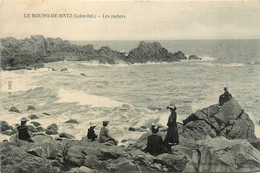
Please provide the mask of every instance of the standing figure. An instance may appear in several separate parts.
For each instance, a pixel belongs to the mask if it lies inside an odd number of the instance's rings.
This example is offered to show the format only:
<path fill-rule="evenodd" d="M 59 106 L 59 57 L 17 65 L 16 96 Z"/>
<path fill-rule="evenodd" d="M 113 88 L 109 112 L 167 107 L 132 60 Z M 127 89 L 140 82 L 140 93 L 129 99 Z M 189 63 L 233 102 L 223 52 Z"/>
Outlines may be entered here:
<path fill-rule="evenodd" d="M 100 131 L 99 140 L 100 143 L 104 143 L 110 141 L 112 141 L 114 145 L 117 145 L 118 141 L 113 138 L 109 135 L 109 130 L 105 127 L 108 125 L 109 121 L 103 121 L 103 126 Z"/>
<path fill-rule="evenodd" d="M 163 141 L 163 140 L 162 136 L 158 135 L 157 132 L 159 131 L 159 127 L 155 125 L 152 125 L 151 128 L 152 133 L 149 137 L 148 135 L 147 144 L 147 145 L 145 149 L 144 150 L 144 151 L 149 153 L 154 156 L 161 155 L 159 154 L 166 153 L 171 153 L 166 147 Z"/>
<path fill-rule="evenodd" d="M 24 140 L 30 142 L 34 142 L 31 138 L 30 134 L 28 132 L 28 126 L 27 128 L 26 124 L 28 120 L 26 117 L 23 117 L 21 120 L 21 125 L 17 127 L 18 131 L 18 137 L 20 140 Z"/>
<path fill-rule="evenodd" d="M 177 126 L 177 121 L 176 123 L 177 115 L 176 110 L 177 108 L 173 105 L 171 105 L 166 108 L 169 109 L 170 109 L 171 113 L 168 119 L 167 127 L 168 125 L 168 127 L 166 136 L 164 140 L 165 143 L 168 149 L 170 149 L 170 147 L 174 145 L 178 145 L 179 143 L 179 138 Z"/>
<path fill-rule="evenodd" d="M 91 125 L 89 129 L 88 128 L 87 138 L 93 140 L 91 141 L 95 141 L 95 139 L 99 136 L 95 134 L 95 130 L 94 130 L 96 126 L 97 125 Z"/>

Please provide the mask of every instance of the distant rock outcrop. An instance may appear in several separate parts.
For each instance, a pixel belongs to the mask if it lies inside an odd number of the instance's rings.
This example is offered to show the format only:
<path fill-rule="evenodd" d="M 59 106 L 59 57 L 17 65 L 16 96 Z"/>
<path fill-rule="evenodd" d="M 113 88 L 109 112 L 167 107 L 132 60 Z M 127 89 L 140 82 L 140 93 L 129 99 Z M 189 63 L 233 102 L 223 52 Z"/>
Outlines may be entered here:
<path fill-rule="evenodd" d="M 174 53 L 170 53 L 166 48 L 162 47 L 160 43 L 156 42 L 152 43 L 147 43 L 143 41 L 140 42 L 138 47 L 132 50 L 127 54 L 113 50 L 108 47 L 104 46 L 97 50 L 94 49 L 93 45 L 87 45 L 81 46 L 72 44 L 68 41 L 60 38 L 46 38 L 41 35 L 36 35 L 26 39 L 18 40 L 12 37 L 1 39 L 1 67 L 7 70 L 30 69 L 43 67 L 43 63 L 61 61 L 65 60 L 72 61 L 87 61 L 96 60 L 103 64 L 111 64 L 124 63 L 131 64 L 135 63 L 158 62 L 169 62 L 182 60 L 186 60 L 188 58 L 180 51 Z M 191 59 L 195 59 L 195 57 Z"/>
<path fill-rule="evenodd" d="M 180 51 L 174 54 L 170 53 L 169 53 L 167 49 L 163 48 L 159 42 L 150 43 L 146 43 L 143 41 L 141 41 L 138 47 L 130 51 L 127 57 L 126 56 L 126 61 L 133 64 L 134 63 L 138 63 L 157 62 L 167 62 L 178 61 L 181 59 L 187 59 L 184 54 Z"/>
<path fill-rule="evenodd" d="M 200 60 L 202 59 L 197 56 L 195 55 L 190 55 L 188 59 L 189 60 Z"/>

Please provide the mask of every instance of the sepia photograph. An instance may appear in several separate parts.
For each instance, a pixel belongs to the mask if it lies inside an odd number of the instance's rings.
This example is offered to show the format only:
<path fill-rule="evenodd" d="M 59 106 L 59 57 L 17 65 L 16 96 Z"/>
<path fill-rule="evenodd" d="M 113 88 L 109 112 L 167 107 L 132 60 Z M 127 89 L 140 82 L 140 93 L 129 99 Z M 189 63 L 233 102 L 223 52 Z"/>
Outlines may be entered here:
<path fill-rule="evenodd" d="M 93 0 L 0 0 L 0 36 L 1 40 L 0 99 L 1 103 L 0 120 L 1 131 L 0 136 L 1 173 L 76 173 L 101 172 L 260 172 L 260 28 L 260 0 L 249 1 L 239 0 L 218 1 L 206 0 L 167 0 L 163 1 L 149 0 L 101 1 Z"/>

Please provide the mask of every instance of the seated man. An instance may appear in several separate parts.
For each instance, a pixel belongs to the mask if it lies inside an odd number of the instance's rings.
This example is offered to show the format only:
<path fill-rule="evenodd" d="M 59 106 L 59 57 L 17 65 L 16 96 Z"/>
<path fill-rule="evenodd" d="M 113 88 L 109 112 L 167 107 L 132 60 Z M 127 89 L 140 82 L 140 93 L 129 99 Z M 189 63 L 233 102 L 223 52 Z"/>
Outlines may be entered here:
<path fill-rule="evenodd" d="M 27 118 L 23 117 L 21 120 L 21 125 L 17 127 L 18 131 L 18 137 L 20 140 L 24 140 L 30 142 L 34 142 L 31 138 L 31 137 L 28 132 L 28 126 L 27 128 L 26 124 L 28 120 Z"/>
<path fill-rule="evenodd" d="M 89 129 L 88 130 L 87 138 L 93 140 L 91 141 L 95 141 L 95 139 L 99 136 L 95 134 L 95 130 L 94 130 L 96 126 L 97 125 L 91 125 Z"/>
<path fill-rule="evenodd" d="M 110 141 L 115 145 L 117 145 L 118 141 L 113 138 L 109 135 L 109 130 L 105 127 L 108 125 L 109 121 L 103 121 L 103 126 L 100 131 L 99 140 L 100 143 L 104 143 Z"/>
<path fill-rule="evenodd" d="M 158 135 L 157 132 L 159 131 L 159 127 L 155 125 L 152 125 L 151 130 L 153 134 L 149 135 L 147 141 L 147 146 L 144 150 L 144 151 L 149 153 L 154 156 L 161 155 L 159 154 L 166 153 L 171 153 L 166 147 L 164 143 L 163 144 L 163 140 L 162 136 Z"/>
<path fill-rule="evenodd" d="M 224 89 L 224 94 L 220 95 L 219 100 L 219 106 L 221 106 L 226 102 L 232 99 L 232 95 L 228 92 L 228 90 L 226 86 Z"/>

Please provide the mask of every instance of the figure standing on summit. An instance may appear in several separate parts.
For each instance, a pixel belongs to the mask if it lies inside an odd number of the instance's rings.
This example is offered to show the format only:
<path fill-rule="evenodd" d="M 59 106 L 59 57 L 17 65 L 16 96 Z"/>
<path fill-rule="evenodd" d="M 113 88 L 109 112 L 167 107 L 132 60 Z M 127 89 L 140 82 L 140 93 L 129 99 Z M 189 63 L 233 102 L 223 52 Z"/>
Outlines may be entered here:
<path fill-rule="evenodd" d="M 168 119 L 167 127 L 168 125 L 168 127 L 166 136 L 164 140 L 165 143 L 168 149 L 170 149 L 170 147 L 174 145 L 178 145 L 179 143 L 179 138 L 177 124 L 176 119 L 177 121 L 177 115 L 176 110 L 177 108 L 173 105 L 171 105 L 166 108 L 169 109 L 170 109 L 171 113 Z"/>
<path fill-rule="evenodd" d="M 220 95 L 219 100 L 219 106 L 221 106 L 226 102 L 230 100 L 231 100 L 232 96 L 228 91 L 228 88 L 226 87 L 224 87 L 224 94 Z"/>

